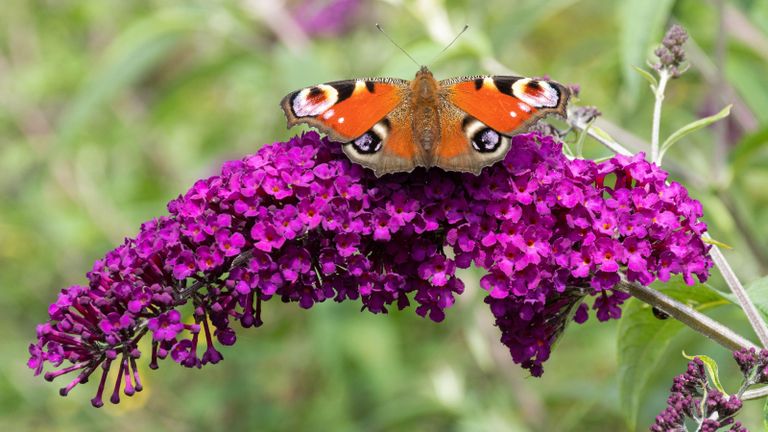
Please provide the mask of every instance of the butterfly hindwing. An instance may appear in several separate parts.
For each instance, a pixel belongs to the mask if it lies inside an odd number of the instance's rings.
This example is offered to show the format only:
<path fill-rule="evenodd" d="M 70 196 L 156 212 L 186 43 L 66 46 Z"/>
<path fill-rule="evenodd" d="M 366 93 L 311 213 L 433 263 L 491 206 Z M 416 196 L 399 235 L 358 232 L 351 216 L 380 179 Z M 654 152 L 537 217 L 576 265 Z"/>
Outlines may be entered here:
<path fill-rule="evenodd" d="M 323 131 L 331 138 L 343 142 L 351 141 L 363 135 L 401 103 L 403 89 L 407 87 L 407 81 L 388 78 L 372 78 L 370 79 L 346 80 L 327 83 L 301 89 L 289 94 L 282 100 L 281 105 L 287 117 L 289 127 L 301 123 L 306 123 Z"/>
<path fill-rule="evenodd" d="M 344 152 L 352 161 L 372 169 L 377 176 L 395 172 L 409 172 L 417 166 L 426 166 L 426 154 L 422 148 L 416 144 L 410 119 L 411 109 L 411 100 L 405 97 L 401 104 L 396 107 L 389 115 L 377 123 L 363 135 L 345 144 L 342 148 Z"/>
<path fill-rule="evenodd" d="M 509 136 L 524 132 L 539 120 L 549 114 L 558 114 L 565 117 L 567 103 L 570 96 L 570 90 L 561 84 L 552 81 L 510 76 L 480 76 L 449 79 L 440 82 L 447 99 L 460 109 L 499 133 Z"/>
<path fill-rule="evenodd" d="M 510 141 L 509 137 L 491 128 L 486 124 L 460 110 L 455 105 L 447 104 L 441 108 L 441 138 L 433 153 L 432 164 L 447 170 L 469 172 L 479 174 L 483 168 L 503 159 L 510 148 Z"/>

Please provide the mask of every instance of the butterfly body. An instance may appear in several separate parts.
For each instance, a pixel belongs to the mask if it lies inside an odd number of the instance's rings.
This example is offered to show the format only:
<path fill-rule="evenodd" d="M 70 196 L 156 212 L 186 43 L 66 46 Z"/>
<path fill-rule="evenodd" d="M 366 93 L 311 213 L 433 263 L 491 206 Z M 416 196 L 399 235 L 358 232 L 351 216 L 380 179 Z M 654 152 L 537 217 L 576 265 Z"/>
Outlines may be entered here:
<path fill-rule="evenodd" d="M 377 176 L 394 172 L 408 172 L 419 166 L 428 168 L 435 166 L 451 171 L 463 171 L 479 174 L 482 168 L 504 158 L 510 148 L 510 136 L 527 131 L 529 127 L 548 114 L 564 115 L 570 92 L 566 87 L 553 81 L 507 76 L 473 76 L 437 81 L 427 67 L 422 67 L 412 81 L 390 78 L 373 78 L 332 82 L 298 90 L 287 95 L 281 103 L 290 126 L 304 122 L 323 131 L 331 138 L 344 143 L 343 150 L 351 160 L 374 170 Z"/>

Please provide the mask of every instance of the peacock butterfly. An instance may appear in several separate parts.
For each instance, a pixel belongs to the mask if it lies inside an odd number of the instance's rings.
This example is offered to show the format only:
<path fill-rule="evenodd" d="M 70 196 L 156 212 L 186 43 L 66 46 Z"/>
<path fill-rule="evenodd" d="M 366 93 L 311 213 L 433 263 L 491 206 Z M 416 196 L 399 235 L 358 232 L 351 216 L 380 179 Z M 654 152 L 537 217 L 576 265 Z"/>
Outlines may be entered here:
<path fill-rule="evenodd" d="M 422 66 L 412 81 L 393 78 L 372 78 L 331 82 L 297 90 L 284 97 L 281 103 L 290 127 L 304 122 L 324 132 L 332 139 L 344 142 L 343 151 L 353 161 L 372 169 L 377 176 L 397 172 L 410 172 L 416 167 L 439 167 L 445 170 L 479 173 L 482 169 L 504 158 L 511 146 L 510 137 L 526 131 L 539 120 L 552 113 L 565 117 L 570 91 L 563 85 L 553 81 L 511 76 L 469 76 L 437 81 L 426 66 Z"/>

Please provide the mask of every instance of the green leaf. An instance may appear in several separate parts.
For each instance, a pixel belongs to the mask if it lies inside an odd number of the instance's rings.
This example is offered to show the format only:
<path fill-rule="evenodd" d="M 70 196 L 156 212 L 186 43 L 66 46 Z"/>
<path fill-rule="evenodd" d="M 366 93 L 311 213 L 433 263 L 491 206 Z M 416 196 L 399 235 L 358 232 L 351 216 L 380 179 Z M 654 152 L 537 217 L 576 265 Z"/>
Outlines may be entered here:
<path fill-rule="evenodd" d="M 496 26 L 489 30 L 493 40 L 501 40 L 522 41 L 529 33 L 534 32 L 537 27 L 551 22 L 552 18 L 573 5 L 577 0 L 516 0 L 514 8 L 501 8 L 495 12 L 495 18 L 499 19 L 506 25 Z M 425 14 L 418 10 L 414 16 L 421 20 L 423 29 L 427 29 L 436 20 L 429 14 Z M 472 37 L 472 31 L 465 37 Z"/>
<path fill-rule="evenodd" d="M 649 50 L 654 44 L 660 43 L 663 28 L 669 17 L 674 0 L 666 0 L 650 1 L 644 0 L 628 0 L 623 2 L 619 12 L 620 48 L 624 87 L 622 94 L 625 98 L 624 103 L 631 107 L 636 104 L 639 92 L 639 78 L 632 68 L 636 65 L 641 65 L 646 63 Z"/>
<path fill-rule="evenodd" d="M 594 134 L 607 141 L 618 144 L 618 142 L 607 132 L 601 128 L 600 128 L 594 124 L 590 126 L 590 129 Z"/>
<path fill-rule="evenodd" d="M 712 238 L 702 238 L 702 242 L 720 247 L 721 248 L 729 250 L 733 250 L 733 247 L 727 244 Z"/>
<path fill-rule="evenodd" d="M 199 30 L 205 15 L 185 9 L 167 9 L 136 22 L 119 35 L 108 48 L 100 62 L 84 80 L 78 92 L 63 114 L 58 125 L 59 138 L 64 145 L 56 146 L 61 150 L 82 130 L 86 127 L 90 118 L 100 112 L 107 103 L 122 90 L 149 73 L 177 43 L 183 35 Z"/>
<path fill-rule="evenodd" d="M 768 318 L 768 275 L 759 279 L 753 281 L 745 286 L 748 295 L 759 311 L 763 314 L 764 318 Z"/>
<path fill-rule="evenodd" d="M 658 87 L 658 82 L 654 76 L 649 72 L 644 69 L 634 65 L 632 65 L 633 69 L 638 72 L 641 76 L 647 80 L 650 85 L 652 90 L 655 92 L 657 87 Z"/>
<path fill-rule="evenodd" d="M 622 406 L 627 407 L 624 411 L 629 428 L 635 430 L 639 408 L 648 382 L 672 339 L 685 327 L 674 319 L 659 320 L 654 316 L 649 305 L 632 298 L 623 309 L 623 315 L 619 324 L 618 339 L 619 387 Z M 683 302 L 700 311 L 728 303 L 728 301 L 712 291 L 700 285 L 689 287 L 679 278 L 675 278 L 666 284 L 653 286 L 669 296 Z"/>
<path fill-rule="evenodd" d="M 667 150 L 678 141 L 689 134 L 712 124 L 719 120 L 729 116 L 732 105 L 728 105 L 719 112 L 713 115 L 692 122 L 682 127 L 669 136 L 662 145 L 660 150 L 659 161 L 660 162 Z"/>
<path fill-rule="evenodd" d="M 768 119 L 768 92 L 765 91 L 765 60 L 755 56 L 751 51 L 742 49 L 734 49 L 729 51 L 729 57 L 726 63 L 726 76 L 734 78 L 729 80 L 730 84 L 734 86 L 738 94 L 741 96 L 760 123 L 764 124 Z"/>
<path fill-rule="evenodd" d="M 683 351 L 683 356 L 688 359 L 692 360 L 697 357 L 703 362 L 705 366 L 710 377 L 711 383 L 721 392 L 726 396 L 729 396 L 727 392 L 724 389 L 719 379 L 718 366 L 716 361 L 710 357 L 705 355 L 699 355 L 689 356 Z"/>
<path fill-rule="evenodd" d="M 628 155 L 633 155 L 630 151 L 617 142 L 613 137 L 604 130 L 593 123 L 590 123 L 589 131 L 585 129 L 585 133 L 591 132 L 596 136 L 596 140 L 610 149 L 615 153 L 619 154 Z"/>
<path fill-rule="evenodd" d="M 768 399 L 766 399 L 766 402 L 763 407 L 763 420 L 764 430 L 768 430 Z"/>
<path fill-rule="evenodd" d="M 745 289 L 749 298 L 764 318 L 768 318 L 768 276 L 755 280 L 745 285 Z M 736 305 L 740 305 L 735 295 L 730 292 L 724 292 L 705 285 L 703 285 L 708 287 L 712 292 L 724 299 Z"/>
<path fill-rule="evenodd" d="M 746 135 L 735 147 L 730 156 L 731 164 L 733 172 L 740 172 L 755 161 L 759 156 L 761 152 L 766 153 L 768 141 L 768 125 L 754 133 Z"/>

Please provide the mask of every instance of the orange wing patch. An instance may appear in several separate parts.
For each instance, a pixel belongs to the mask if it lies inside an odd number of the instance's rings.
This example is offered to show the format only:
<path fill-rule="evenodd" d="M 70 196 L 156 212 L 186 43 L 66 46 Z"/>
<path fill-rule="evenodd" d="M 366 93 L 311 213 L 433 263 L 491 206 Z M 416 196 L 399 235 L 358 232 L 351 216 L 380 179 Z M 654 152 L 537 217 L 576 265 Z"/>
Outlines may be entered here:
<path fill-rule="evenodd" d="M 504 158 L 510 147 L 510 142 L 509 138 L 492 129 L 487 125 L 474 118 L 468 116 L 457 108 L 453 107 L 446 110 L 451 112 L 445 116 L 441 125 L 441 139 L 433 154 L 433 165 L 451 171 L 461 171 L 479 174 L 484 167 Z"/>
<path fill-rule="evenodd" d="M 427 162 L 428 156 L 414 141 L 412 129 L 408 123 L 403 123 L 402 112 L 398 113 L 396 111 L 391 120 L 388 116 L 384 121 L 377 123 L 368 134 L 372 133 L 378 138 L 383 140 L 380 150 L 371 152 L 358 146 L 356 140 L 341 147 L 351 160 L 362 165 L 372 169 L 377 176 L 395 172 L 410 172 L 417 166 L 430 166 Z"/>
<path fill-rule="evenodd" d="M 456 121 L 444 121 L 441 127 L 441 140 L 435 151 L 435 156 L 437 161 L 446 161 L 463 154 L 469 153 L 471 150 L 469 139 L 462 128 L 460 122 Z"/>
<path fill-rule="evenodd" d="M 563 85 L 550 81 L 538 81 L 527 78 L 511 77 L 475 77 L 458 81 L 448 80 L 446 87 L 449 100 L 459 108 L 495 130 L 507 135 L 518 133 L 549 113 L 557 113 L 564 115 L 569 92 Z"/>
<path fill-rule="evenodd" d="M 394 127 L 387 138 L 384 153 L 400 158 L 407 159 L 414 159 L 417 153 L 417 146 L 413 138 L 413 132 L 411 128 L 406 126 L 404 127 Z"/>
<path fill-rule="evenodd" d="M 374 83 L 373 92 L 369 91 L 370 87 L 365 85 L 363 81 L 358 81 L 355 89 L 350 97 L 337 103 L 320 115 L 316 116 L 316 119 L 342 135 L 351 139 L 360 136 L 370 129 L 373 125 L 384 117 L 400 103 L 402 99 L 397 88 L 393 85 L 380 83 Z"/>
<path fill-rule="evenodd" d="M 407 85 L 406 81 L 394 79 L 380 78 L 376 79 L 338 81 L 305 88 L 291 93 L 282 100 L 281 105 L 287 117 L 289 127 L 301 123 L 306 123 L 323 131 L 333 139 L 340 141 L 350 141 L 361 136 L 402 102 L 402 91 Z"/>
<path fill-rule="evenodd" d="M 537 109 L 515 97 L 507 95 L 499 91 L 490 79 L 485 78 L 478 89 L 475 82 L 465 82 L 455 85 L 450 100 L 461 109 L 494 129 L 504 133 L 514 131 L 522 126 L 536 113 Z"/>

